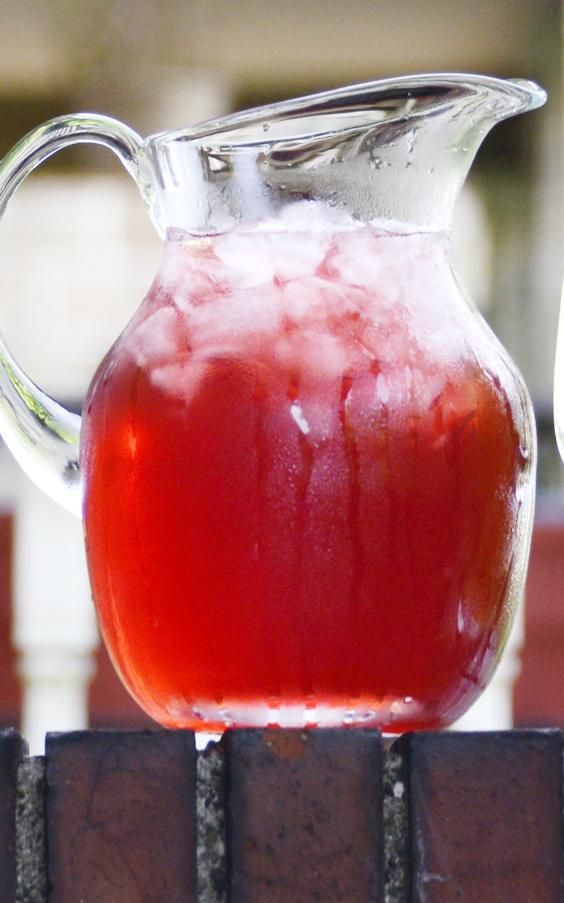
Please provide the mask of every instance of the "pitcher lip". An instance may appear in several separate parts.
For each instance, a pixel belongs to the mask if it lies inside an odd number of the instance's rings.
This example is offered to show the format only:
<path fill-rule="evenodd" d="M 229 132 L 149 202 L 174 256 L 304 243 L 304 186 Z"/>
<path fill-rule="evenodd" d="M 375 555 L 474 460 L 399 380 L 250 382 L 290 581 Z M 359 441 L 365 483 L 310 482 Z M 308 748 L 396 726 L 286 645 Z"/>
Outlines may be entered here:
<path fill-rule="evenodd" d="M 546 92 L 535 82 L 518 78 L 505 78 L 488 75 L 443 72 L 399 76 L 358 83 L 252 108 L 202 122 L 190 127 L 160 132 L 151 135 L 146 139 L 146 143 L 160 143 L 166 141 L 196 141 L 254 126 L 262 126 L 263 133 L 254 135 L 246 140 L 234 140 L 233 146 L 266 145 L 272 143 L 267 131 L 270 125 L 280 121 L 326 115 L 330 113 L 357 114 L 353 128 L 369 127 L 374 124 L 374 112 L 378 104 L 397 100 L 399 116 L 406 116 L 406 111 L 400 109 L 399 101 L 408 102 L 433 91 L 447 99 L 453 90 L 466 88 L 469 92 L 481 90 L 507 99 L 507 109 L 496 115 L 496 120 L 538 108 L 546 102 Z M 305 131 L 313 137 L 318 130 Z M 284 141 L 278 134 L 274 140 Z"/>

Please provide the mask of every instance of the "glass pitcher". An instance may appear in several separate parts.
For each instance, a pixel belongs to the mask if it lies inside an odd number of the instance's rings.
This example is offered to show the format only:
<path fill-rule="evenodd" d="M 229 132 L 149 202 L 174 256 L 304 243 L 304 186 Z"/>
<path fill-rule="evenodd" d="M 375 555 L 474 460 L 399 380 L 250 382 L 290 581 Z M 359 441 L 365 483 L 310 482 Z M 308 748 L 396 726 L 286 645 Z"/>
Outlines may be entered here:
<path fill-rule="evenodd" d="M 364 84 L 264 107 L 143 140 L 128 127 L 107 117 L 85 114 L 55 119 L 27 135 L 0 164 L 1 208 L 25 176 L 48 155 L 74 142 L 94 142 L 111 148 L 133 176 L 165 245 L 160 269 L 141 307 L 100 364 L 85 401 L 82 421 L 39 391 L 1 346 L 0 427 L 5 441 L 37 484 L 83 518 L 91 585 L 105 642 L 124 684 L 148 714 L 165 726 L 218 732 L 229 726 L 376 726 L 389 732 L 440 727 L 460 717 L 486 686 L 503 649 L 524 579 L 531 531 L 535 461 L 534 423 L 529 396 L 514 365 L 459 286 L 450 261 L 449 230 L 455 200 L 482 139 L 497 121 L 543 104 L 544 92 L 531 82 L 451 74 L 405 77 Z"/>

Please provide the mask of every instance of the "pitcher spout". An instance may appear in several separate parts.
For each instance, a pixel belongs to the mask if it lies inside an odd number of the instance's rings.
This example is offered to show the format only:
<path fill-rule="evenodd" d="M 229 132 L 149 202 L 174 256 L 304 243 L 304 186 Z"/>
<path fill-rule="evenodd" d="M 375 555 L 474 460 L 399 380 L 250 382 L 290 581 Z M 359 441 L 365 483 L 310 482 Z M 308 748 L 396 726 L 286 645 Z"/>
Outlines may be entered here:
<path fill-rule="evenodd" d="M 456 201 L 482 142 L 493 127 L 505 119 L 541 106 L 547 100 L 544 90 L 532 82 L 519 79 L 507 80 L 485 76 L 469 75 L 441 75 L 432 77 L 423 76 L 413 80 L 413 87 L 409 89 L 412 108 L 405 124 L 405 131 L 389 149 L 389 163 L 398 174 L 395 188 L 398 193 L 396 202 L 411 220 L 432 229 L 449 230 Z"/>
<path fill-rule="evenodd" d="M 457 199 L 480 145 L 493 126 L 505 119 L 542 105 L 547 97 L 543 89 L 530 81 L 515 79 L 509 80 L 480 75 L 438 74 L 402 78 L 381 82 L 375 86 L 375 106 L 390 108 L 388 117 L 368 130 L 362 142 L 371 172 L 366 181 L 368 202 L 377 212 L 377 216 L 401 221 L 422 229 L 448 231 Z"/>

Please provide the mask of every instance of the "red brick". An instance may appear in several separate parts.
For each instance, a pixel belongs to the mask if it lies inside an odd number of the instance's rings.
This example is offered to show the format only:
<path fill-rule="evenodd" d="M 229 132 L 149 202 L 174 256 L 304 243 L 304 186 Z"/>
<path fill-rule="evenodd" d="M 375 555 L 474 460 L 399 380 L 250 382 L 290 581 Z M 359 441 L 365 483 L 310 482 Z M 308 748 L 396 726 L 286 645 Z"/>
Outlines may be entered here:
<path fill-rule="evenodd" d="M 383 865 L 382 800 L 382 750 L 379 733 L 371 731 L 323 730 L 303 731 L 280 730 L 250 731 L 229 732 L 226 741 L 227 765 L 227 852 L 230 867 L 230 903 L 308 903 L 312 901 L 358 903 L 377 903 L 382 900 Z"/>
<path fill-rule="evenodd" d="M 50 887 L 49 903 L 67 903 L 83 900 L 89 903 L 196 903 L 195 744 L 191 733 L 158 731 L 110 732 L 81 732 L 48 736 L 46 754 L 48 868 Z"/>
<path fill-rule="evenodd" d="M 412 735 L 399 742 L 407 749 L 409 768 L 412 880 L 412 901 L 424 903 L 561 903 L 563 898 L 562 847 L 562 736 L 557 730 L 483 733 L 433 733 Z"/>

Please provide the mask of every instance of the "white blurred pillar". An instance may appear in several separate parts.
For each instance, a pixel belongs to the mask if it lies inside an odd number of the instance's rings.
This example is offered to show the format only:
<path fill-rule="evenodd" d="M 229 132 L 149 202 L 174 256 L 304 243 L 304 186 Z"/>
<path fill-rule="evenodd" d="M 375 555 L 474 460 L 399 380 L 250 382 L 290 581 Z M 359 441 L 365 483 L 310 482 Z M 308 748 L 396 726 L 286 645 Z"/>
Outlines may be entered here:
<path fill-rule="evenodd" d="M 87 728 L 88 721 L 88 685 L 94 673 L 94 654 L 99 641 L 87 576 L 80 521 L 43 495 L 23 474 L 17 472 L 17 504 L 15 512 L 13 596 L 13 642 L 19 654 L 19 670 L 22 683 L 22 733 L 28 742 L 31 754 L 42 754 L 44 739 L 46 731 L 63 731 Z"/>

